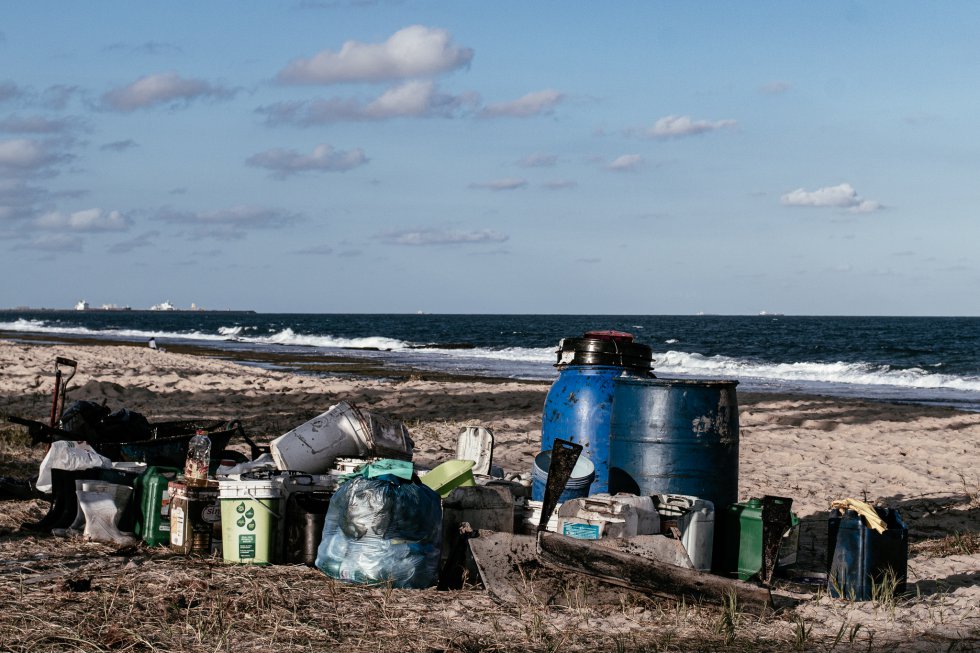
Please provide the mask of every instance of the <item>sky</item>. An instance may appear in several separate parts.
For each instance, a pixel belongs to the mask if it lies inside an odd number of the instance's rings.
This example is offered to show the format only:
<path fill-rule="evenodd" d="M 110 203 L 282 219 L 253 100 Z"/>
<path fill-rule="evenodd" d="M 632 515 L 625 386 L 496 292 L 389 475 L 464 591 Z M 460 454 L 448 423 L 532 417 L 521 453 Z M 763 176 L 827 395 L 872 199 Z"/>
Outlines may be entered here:
<path fill-rule="evenodd" d="M 0 307 L 72 307 L 77 301 L 144 308 L 167 300 L 178 306 L 267 312 L 653 314 L 980 315 L 980 120 L 980 2 L 586 2 L 297 0 L 285 2 L 38 2 L 4 2 L 0 33 Z"/>

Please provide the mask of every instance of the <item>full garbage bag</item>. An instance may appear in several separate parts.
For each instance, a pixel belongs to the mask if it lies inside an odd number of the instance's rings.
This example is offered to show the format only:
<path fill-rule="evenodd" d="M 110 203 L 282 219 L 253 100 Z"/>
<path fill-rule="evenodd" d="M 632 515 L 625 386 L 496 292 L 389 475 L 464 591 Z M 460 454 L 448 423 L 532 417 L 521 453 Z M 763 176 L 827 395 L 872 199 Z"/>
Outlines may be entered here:
<path fill-rule="evenodd" d="M 359 583 L 389 583 L 398 588 L 424 588 L 435 584 L 438 577 L 442 528 L 442 509 L 439 495 L 426 486 L 404 480 L 392 475 L 371 478 L 355 477 L 343 484 L 331 499 L 315 564 L 319 569 L 332 578 Z"/>

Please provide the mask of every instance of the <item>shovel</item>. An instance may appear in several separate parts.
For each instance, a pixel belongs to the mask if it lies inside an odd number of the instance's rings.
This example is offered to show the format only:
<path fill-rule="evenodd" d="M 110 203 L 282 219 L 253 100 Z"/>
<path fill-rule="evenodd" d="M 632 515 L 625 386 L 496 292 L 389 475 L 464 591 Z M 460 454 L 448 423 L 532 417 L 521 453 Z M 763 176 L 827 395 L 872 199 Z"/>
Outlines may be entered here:
<path fill-rule="evenodd" d="M 59 356 L 56 357 L 55 372 L 55 383 L 49 427 L 53 428 L 57 425 L 63 412 L 67 390 L 68 383 L 76 373 L 77 365 L 77 361 Z M 71 367 L 70 375 L 64 376 L 60 366 Z"/>
<path fill-rule="evenodd" d="M 543 500 L 541 517 L 537 528 L 538 532 L 547 531 L 547 524 L 570 477 L 581 452 L 583 448 L 582 445 L 561 439 L 555 439 L 553 446 Z"/>

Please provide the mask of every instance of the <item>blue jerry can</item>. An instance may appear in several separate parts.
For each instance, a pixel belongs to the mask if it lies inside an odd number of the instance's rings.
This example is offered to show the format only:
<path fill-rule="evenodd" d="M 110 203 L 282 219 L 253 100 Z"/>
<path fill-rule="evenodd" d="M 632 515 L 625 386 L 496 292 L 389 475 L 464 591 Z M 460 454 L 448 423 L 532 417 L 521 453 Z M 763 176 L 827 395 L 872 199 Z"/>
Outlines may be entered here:
<path fill-rule="evenodd" d="M 842 516 L 838 510 L 831 510 L 828 522 L 828 593 L 833 597 L 861 601 L 872 599 L 874 585 L 882 585 L 889 568 L 894 572 L 897 583 L 895 593 L 902 593 L 906 590 L 908 549 L 908 530 L 896 509 L 875 507 L 876 512 L 886 523 L 887 529 L 880 534 L 868 526 L 857 512 L 849 510 Z"/>

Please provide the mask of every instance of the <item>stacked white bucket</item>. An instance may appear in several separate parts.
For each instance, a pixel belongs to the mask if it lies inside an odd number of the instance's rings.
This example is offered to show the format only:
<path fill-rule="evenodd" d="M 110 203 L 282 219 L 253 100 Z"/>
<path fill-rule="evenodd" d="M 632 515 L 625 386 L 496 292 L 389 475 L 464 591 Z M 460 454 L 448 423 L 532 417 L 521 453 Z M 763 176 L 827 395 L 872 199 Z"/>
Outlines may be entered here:
<path fill-rule="evenodd" d="M 400 423 L 367 413 L 346 402 L 340 402 L 315 418 L 271 441 L 270 450 L 278 469 L 318 474 L 327 472 L 338 458 L 362 458 L 369 456 L 410 457 L 413 445 L 406 428 Z"/>

